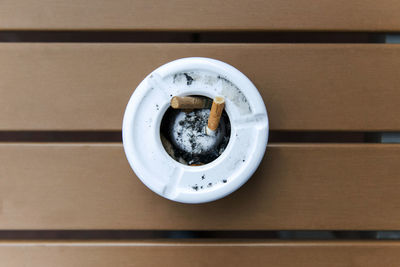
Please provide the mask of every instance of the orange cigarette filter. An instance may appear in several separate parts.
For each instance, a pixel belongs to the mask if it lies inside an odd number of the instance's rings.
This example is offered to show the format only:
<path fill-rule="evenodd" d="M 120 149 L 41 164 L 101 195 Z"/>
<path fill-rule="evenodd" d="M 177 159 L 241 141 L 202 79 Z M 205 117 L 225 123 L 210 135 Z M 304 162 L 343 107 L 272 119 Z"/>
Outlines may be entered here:
<path fill-rule="evenodd" d="M 225 104 L 225 101 L 223 97 L 218 96 L 216 97 L 215 97 L 212 104 L 210 113 L 208 121 L 208 129 L 215 132 L 218 127 Z"/>

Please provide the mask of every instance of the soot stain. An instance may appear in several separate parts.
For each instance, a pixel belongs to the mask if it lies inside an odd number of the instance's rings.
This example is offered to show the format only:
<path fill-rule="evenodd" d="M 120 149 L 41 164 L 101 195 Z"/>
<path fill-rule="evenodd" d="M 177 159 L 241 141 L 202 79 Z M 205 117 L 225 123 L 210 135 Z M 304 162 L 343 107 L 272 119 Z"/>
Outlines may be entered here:
<path fill-rule="evenodd" d="M 173 83 L 181 82 L 183 77 L 185 77 L 186 81 L 186 83 L 189 87 L 192 84 L 195 79 L 189 74 L 187 73 L 176 73 L 178 74 L 174 74 L 173 79 Z"/>
<path fill-rule="evenodd" d="M 218 75 L 217 78 L 223 81 L 229 85 L 229 86 L 233 88 L 237 91 L 237 95 L 240 96 L 240 102 L 247 103 L 249 113 L 250 112 L 252 111 L 251 107 L 248 103 L 248 101 L 247 99 L 241 90 L 234 84 L 229 80 L 226 78 L 222 76 Z"/>
<path fill-rule="evenodd" d="M 186 77 L 187 85 L 191 85 L 194 80 L 193 77 L 192 77 L 186 73 L 184 73 L 185 77 Z"/>
<path fill-rule="evenodd" d="M 236 89 L 240 91 L 238 87 L 229 80 L 226 78 L 222 76 L 218 75 L 218 76 L 217 78 L 225 82 L 230 85 L 230 86 L 235 88 Z"/>

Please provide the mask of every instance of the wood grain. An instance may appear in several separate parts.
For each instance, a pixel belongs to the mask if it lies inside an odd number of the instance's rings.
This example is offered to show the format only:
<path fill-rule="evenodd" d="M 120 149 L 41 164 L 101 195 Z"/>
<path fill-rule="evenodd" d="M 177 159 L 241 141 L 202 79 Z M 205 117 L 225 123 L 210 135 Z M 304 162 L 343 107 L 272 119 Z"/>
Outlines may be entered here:
<path fill-rule="evenodd" d="M 181 57 L 198 56 L 210 57 L 222 60 L 236 67 L 249 77 L 258 88 L 266 104 L 270 119 L 270 129 L 275 130 L 342 130 L 359 131 L 400 130 L 400 92 L 396 85 L 400 84 L 400 47 L 395 45 L 377 45 L 347 44 L 328 45 L 308 44 L 30 44 L 4 44 L 0 45 L 0 61 L 3 65 L 0 69 L 0 130 L 121 130 L 123 113 L 130 96 L 138 84 L 153 70 L 164 63 Z"/>
<path fill-rule="evenodd" d="M 260 0 L 243 1 L 227 0 L 210 1 L 174 0 L 167 1 L 157 0 L 120 0 L 116 1 L 98 0 L 89 0 L 85 1 L 75 0 L 43 0 L 39 2 L 32 0 L 3 0 L 0 4 L 0 29 L 15 30 L 177 30 L 320 30 L 353 31 L 400 31 L 400 2 L 395 0 L 382 0 L 378 2 L 373 0 L 355 0 L 351 1 L 339 0 L 321 0 L 317 2 L 310 0 L 287 1 L 273 0 L 264 1 Z"/>
<path fill-rule="evenodd" d="M 308 229 L 355 230 L 400 230 L 400 198 L 398 193 L 400 166 L 400 145 L 364 144 L 273 144 L 268 147 L 265 159 L 253 177 L 239 190 L 226 198 L 210 203 L 198 205 L 180 204 L 164 199 L 150 191 L 135 177 L 128 164 L 120 144 L 0 144 L 0 204 L 0 229 L 107 229 L 244 230 L 301 230 Z"/>
<path fill-rule="evenodd" d="M 173 267 L 186 266 L 264 266 L 289 267 L 293 266 L 304 267 L 315 267 L 319 266 L 338 267 L 398 266 L 400 259 L 400 242 L 358 241 L 319 241 L 315 242 L 271 241 L 231 241 L 218 240 L 214 241 L 176 241 L 162 242 L 158 241 L 114 242 L 48 242 L 44 241 L 18 242 L 1 241 L 0 246 L 0 265 L 9 267 L 18 266 L 94 266 L 98 267 L 119 266 L 169 266 Z"/>

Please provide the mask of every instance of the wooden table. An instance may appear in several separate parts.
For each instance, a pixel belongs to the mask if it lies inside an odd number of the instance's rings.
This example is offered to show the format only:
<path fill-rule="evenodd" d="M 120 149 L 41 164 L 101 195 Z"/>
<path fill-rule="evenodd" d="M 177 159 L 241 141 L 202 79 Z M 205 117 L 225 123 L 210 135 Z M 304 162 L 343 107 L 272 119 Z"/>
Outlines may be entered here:
<path fill-rule="evenodd" d="M 400 230 L 400 144 L 385 144 L 378 142 L 381 133 L 400 131 L 400 46 L 381 42 L 384 33 L 400 31 L 400 2 L 393 0 L 318 1 L 302 0 L 289 2 L 278 0 L 257 1 L 127 0 L 107 1 L 49 0 L 3 0 L 0 4 L 0 266 L 358 266 L 398 266 L 400 261 L 400 241 L 329 238 L 325 240 L 282 239 L 280 233 L 307 230 L 312 233 L 338 231 L 371 231 Z M 121 126 L 124 109 L 133 90 L 149 72 L 168 61 L 189 56 L 213 57 L 235 66 L 252 80 L 261 93 L 269 113 L 271 136 L 265 157 L 255 175 L 238 191 L 219 201 L 198 205 L 179 204 L 163 199 L 146 188 L 130 169 L 121 145 Z M 213 231 L 215 238 L 199 239 L 164 238 L 182 231 Z"/>

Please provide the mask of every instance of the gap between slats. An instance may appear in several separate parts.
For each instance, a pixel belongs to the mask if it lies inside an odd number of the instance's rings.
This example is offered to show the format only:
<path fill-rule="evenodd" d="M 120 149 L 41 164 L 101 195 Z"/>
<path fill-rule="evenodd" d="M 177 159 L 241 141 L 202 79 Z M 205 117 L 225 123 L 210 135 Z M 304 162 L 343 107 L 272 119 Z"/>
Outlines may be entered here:
<path fill-rule="evenodd" d="M 305 31 L 299 32 L 242 31 L 208 32 L 162 31 L 0 31 L 0 42 L 41 42 L 94 43 L 144 43 L 148 42 L 153 43 L 382 43 L 386 33 L 382 32 L 371 33 L 357 32 L 309 32 Z"/>
<path fill-rule="evenodd" d="M 236 240 L 241 239 L 258 240 L 262 239 L 277 240 L 400 240 L 400 231 L 338 231 L 316 230 L 295 230 L 273 231 L 256 231 L 252 230 L 242 231 L 228 231 L 224 230 L 218 231 L 212 231 L 162 230 L 0 230 L 0 240 L 82 240 L 147 240 L 156 239 L 165 240 L 170 239 L 177 240 L 197 239 L 201 240 L 208 239 L 219 239 Z"/>
<path fill-rule="evenodd" d="M 0 142 L 91 142 L 122 142 L 122 131 L 0 131 Z M 272 130 L 269 134 L 269 143 L 379 143 L 379 136 L 383 132 L 366 132 L 344 131 L 282 131 Z"/>

